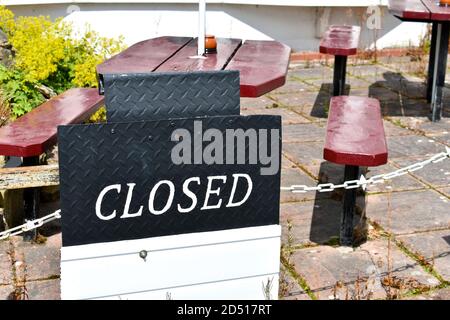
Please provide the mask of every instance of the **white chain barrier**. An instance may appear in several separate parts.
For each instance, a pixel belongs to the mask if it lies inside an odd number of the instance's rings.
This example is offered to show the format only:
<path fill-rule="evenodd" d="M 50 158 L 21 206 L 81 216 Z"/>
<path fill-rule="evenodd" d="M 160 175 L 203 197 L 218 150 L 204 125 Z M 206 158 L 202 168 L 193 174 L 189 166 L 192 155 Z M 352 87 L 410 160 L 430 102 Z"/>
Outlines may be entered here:
<path fill-rule="evenodd" d="M 450 148 L 446 146 L 446 151 L 437 154 L 424 161 L 419 162 L 397 170 L 384 174 L 376 175 L 367 179 L 362 174 L 359 180 L 352 180 L 346 181 L 341 184 L 323 183 L 313 187 L 304 185 L 292 185 L 288 187 L 280 187 L 281 191 L 290 191 L 294 193 L 304 193 L 312 191 L 325 192 L 330 192 L 336 189 L 355 189 L 360 187 L 366 190 L 367 186 L 382 183 L 386 181 L 421 169 L 430 164 L 434 164 L 450 158 Z M 37 220 L 29 221 L 21 225 L 2 232 L 0 232 L 0 241 L 19 234 L 38 228 L 51 221 L 61 218 L 61 210 L 58 210 Z"/>
<path fill-rule="evenodd" d="M 8 238 L 12 236 L 18 235 L 24 232 L 26 232 L 37 228 L 40 227 L 49 222 L 61 218 L 61 211 L 60 209 L 50 214 L 38 219 L 32 221 L 28 221 L 25 223 L 21 225 L 7 230 L 2 232 L 0 232 L 0 241 Z"/>
<path fill-rule="evenodd" d="M 418 170 L 423 168 L 427 165 L 437 163 L 449 158 L 450 158 L 450 148 L 446 146 L 446 151 L 437 154 L 424 161 L 422 161 L 394 171 L 389 173 L 376 175 L 367 179 L 362 174 L 359 180 L 349 180 L 341 184 L 325 183 L 319 184 L 316 186 L 312 187 L 304 185 L 292 185 L 288 187 L 281 187 L 281 191 L 290 191 L 294 193 L 303 193 L 311 191 L 326 192 L 330 192 L 336 189 L 353 189 L 361 187 L 366 191 L 367 186 L 382 183 L 386 181 Z"/>

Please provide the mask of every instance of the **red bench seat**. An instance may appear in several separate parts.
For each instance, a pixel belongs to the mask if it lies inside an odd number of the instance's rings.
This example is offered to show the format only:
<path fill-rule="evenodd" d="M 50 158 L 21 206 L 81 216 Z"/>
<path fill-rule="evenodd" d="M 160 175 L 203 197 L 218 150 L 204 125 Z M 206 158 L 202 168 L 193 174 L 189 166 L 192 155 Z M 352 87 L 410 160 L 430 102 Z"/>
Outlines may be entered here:
<path fill-rule="evenodd" d="M 360 31 L 361 28 L 357 26 L 343 26 L 331 25 L 323 36 L 321 40 L 319 49 L 320 53 L 334 55 L 335 55 L 333 81 L 333 96 L 339 96 L 344 94 L 346 78 L 347 58 L 348 56 L 357 54 Z"/>
<path fill-rule="evenodd" d="M 344 56 L 355 55 L 357 52 L 359 40 L 360 32 L 361 27 L 357 26 L 343 26 L 332 25 L 328 29 L 323 36 L 321 40 L 319 49 L 320 53 L 334 55 Z"/>
<path fill-rule="evenodd" d="M 382 118 L 379 101 L 375 99 L 371 98 L 351 96 L 338 96 L 331 99 L 327 128 L 326 139 L 324 150 L 324 159 L 338 164 L 358 166 L 378 166 L 386 163 L 388 154 Z"/>
<path fill-rule="evenodd" d="M 71 89 L 49 100 L 18 119 L 10 124 L 0 128 L 0 155 L 23 157 L 29 157 L 38 156 L 43 153 L 50 147 L 56 143 L 57 126 L 70 124 L 79 123 L 88 118 L 103 105 L 104 97 L 99 95 L 97 89 L 78 88 Z"/>

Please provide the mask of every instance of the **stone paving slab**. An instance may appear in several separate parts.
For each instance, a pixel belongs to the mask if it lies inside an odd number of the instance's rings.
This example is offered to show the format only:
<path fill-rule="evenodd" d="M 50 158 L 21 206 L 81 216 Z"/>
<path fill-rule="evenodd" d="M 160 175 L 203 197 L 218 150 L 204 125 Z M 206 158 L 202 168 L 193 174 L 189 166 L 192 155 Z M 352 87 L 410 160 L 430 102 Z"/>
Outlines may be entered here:
<path fill-rule="evenodd" d="M 329 99 L 325 98 L 325 99 L 318 97 L 318 98 L 313 105 L 306 105 L 302 106 L 299 112 L 307 118 L 311 120 L 312 122 L 317 123 L 322 125 L 326 125 L 328 116 L 329 108 Z M 296 112 L 299 108 L 295 108 Z"/>
<path fill-rule="evenodd" d="M 450 128 L 446 125 L 441 125 L 441 122 L 435 122 L 437 128 L 432 129 L 431 125 L 426 123 L 431 123 L 429 119 L 429 115 L 427 111 L 426 112 L 427 108 L 423 108 L 425 114 L 421 116 L 400 116 L 390 117 L 390 120 L 400 126 L 406 127 L 413 131 L 417 131 L 415 133 L 417 136 L 424 135 L 432 139 L 439 141 L 443 139 L 443 143 L 449 144 L 449 130 Z M 445 120 L 447 118 L 442 118 Z"/>
<path fill-rule="evenodd" d="M 446 281 L 450 281 L 450 228 L 449 230 L 437 231 L 401 236 L 397 237 L 408 249 L 426 259 L 433 267 Z"/>
<path fill-rule="evenodd" d="M 270 95 L 278 94 L 291 93 L 301 94 L 302 92 L 311 91 L 315 91 L 316 89 L 315 87 L 308 84 L 299 80 L 299 79 L 292 76 L 291 72 L 288 72 L 287 79 L 288 79 L 286 83 L 286 84 L 279 88 L 270 92 Z"/>
<path fill-rule="evenodd" d="M 348 251 L 348 248 L 336 248 L 328 246 L 318 246 L 320 247 L 307 248 L 296 251 L 292 257 L 296 272 L 305 279 L 314 295 L 319 299 L 323 300 L 336 299 L 344 300 L 357 299 L 367 299 L 368 295 L 372 299 L 386 298 L 386 293 L 381 284 L 376 278 L 376 274 L 377 268 L 373 263 L 369 254 L 363 251 Z M 358 285 L 354 285 L 358 279 Z"/>
<path fill-rule="evenodd" d="M 315 88 L 316 92 L 305 92 L 299 93 L 275 94 L 269 95 L 282 106 L 291 108 L 294 110 L 301 110 L 302 107 L 306 105 L 313 105 L 315 102 L 318 94 Z"/>
<path fill-rule="evenodd" d="M 281 166 L 282 170 L 285 169 L 294 168 L 298 168 L 297 165 L 288 159 L 283 155 L 281 157 Z"/>
<path fill-rule="evenodd" d="M 282 170 L 281 175 L 281 186 L 288 187 L 292 185 L 299 185 L 297 184 L 312 186 L 318 185 L 316 181 L 309 176 L 298 168 L 287 168 Z M 280 203 L 297 201 L 312 200 L 316 197 L 314 192 L 300 193 L 294 193 L 287 191 L 281 191 L 280 199 Z"/>
<path fill-rule="evenodd" d="M 369 90 L 366 86 L 366 88 L 356 88 L 352 87 L 351 89 L 350 87 L 349 95 L 356 96 L 365 97 L 369 97 Z"/>
<path fill-rule="evenodd" d="M 391 290 L 400 289 L 398 286 L 402 286 L 401 290 L 404 292 L 415 289 L 424 289 L 436 287 L 440 284 L 440 281 L 432 275 L 428 273 L 415 261 L 403 252 L 401 250 L 394 242 L 391 242 L 390 247 L 388 240 L 384 239 L 369 241 L 360 246 L 357 250 L 365 251 L 369 253 L 374 264 L 377 268 L 377 274 L 379 278 L 385 285 L 389 284 L 389 275 L 392 279 Z"/>
<path fill-rule="evenodd" d="M 450 163 L 447 159 L 443 161 L 426 166 L 422 169 L 415 171 L 409 174 L 435 187 L 444 187 L 450 185 Z M 394 163 L 401 167 L 407 166 L 411 164 L 411 160 L 393 160 Z M 426 160 L 428 158 L 423 158 L 418 161 Z"/>
<path fill-rule="evenodd" d="M 384 120 L 383 123 L 384 128 L 386 137 L 395 136 L 413 135 L 415 133 L 414 132 L 406 128 L 403 128 L 390 122 L 391 121 Z"/>
<path fill-rule="evenodd" d="M 425 135 L 432 136 L 436 135 L 439 136 L 445 134 L 449 134 L 450 130 L 450 119 L 446 118 L 442 118 L 439 122 L 432 122 L 427 118 L 421 118 L 419 119 L 415 118 L 413 119 L 409 119 L 408 126 L 413 129 L 422 131 Z"/>
<path fill-rule="evenodd" d="M 395 102 L 399 101 L 399 95 L 391 90 L 383 86 L 379 83 L 374 83 L 369 86 L 369 97 L 375 98 L 379 100 L 382 104 L 382 102 L 391 101 L 395 101 Z"/>
<path fill-rule="evenodd" d="M 374 193 L 386 193 L 398 191 L 403 191 L 423 189 L 429 188 L 427 186 L 420 182 L 409 174 L 406 174 L 399 177 L 389 180 L 382 184 L 376 184 L 368 186 L 367 191 L 369 194 Z M 392 172 L 399 169 L 390 164 L 385 165 L 376 167 L 370 167 L 368 172 L 365 176 L 369 178 L 376 175 L 381 174 Z"/>
<path fill-rule="evenodd" d="M 298 283 L 289 273 L 282 265 L 280 275 L 280 290 L 279 294 L 280 294 L 282 300 L 311 300 L 307 293 L 302 289 Z"/>
<path fill-rule="evenodd" d="M 25 278 L 28 281 L 51 278 L 60 274 L 60 257 L 61 235 L 60 233 L 49 238 L 48 243 L 43 244 L 29 243 L 24 243 L 20 237 L 14 237 L 13 240 L 15 249 L 16 269 L 17 278 L 21 280 Z"/>
<path fill-rule="evenodd" d="M 423 136 L 409 135 L 411 136 L 395 136 L 387 138 L 388 150 L 388 158 L 393 161 L 403 159 L 410 159 L 419 160 L 420 158 L 429 157 L 441 152 L 445 152 L 445 146 L 441 143 Z"/>
<path fill-rule="evenodd" d="M 60 279 L 52 279 L 54 280 L 34 281 L 26 282 L 26 286 L 29 300 L 61 300 L 60 285 Z"/>
<path fill-rule="evenodd" d="M 389 117 L 389 120 L 396 124 L 397 126 L 401 126 L 407 128 L 408 128 L 414 131 L 420 124 L 426 121 L 430 121 L 426 115 L 413 117 L 415 116 L 408 116 L 404 115 L 402 116 L 395 116 Z M 417 131 L 413 133 L 417 136 L 421 135 L 419 131 Z"/>
<path fill-rule="evenodd" d="M 319 165 L 305 166 L 305 170 L 310 174 L 318 179 L 320 183 L 330 183 L 339 184 L 344 181 L 344 170 L 345 166 L 326 161 L 322 161 Z"/>
<path fill-rule="evenodd" d="M 407 300 L 450 300 L 450 288 L 446 288 L 442 289 L 434 290 L 433 291 L 418 295 L 416 295 L 411 297 L 407 297 Z"/>
<path fill-rule="evenodd" d="M 274 101 L 265 96 L 261 96 L 263 97 L 253 98 L 240 98 L 240 103 L 241 113 L 243 110 L 259 108 L 264 109 L 265 109 L 266 106 L 271 106 L 274 102 Z"/>
<path fill-rule="evenodd" d="M 425 101 L 413 100 L 409 100 L 404 97 L 398 100 L 380 101 L 382 114 L 385 117 L 389 117 L 390 120 L 399 124 L 403 126 L 410 127 L 406 121 L 405 123 L 405 119 L 410 118 L 427 120 L 430 113 L 428 105 L 426 105 Z"/>
<path fill-rule="evenodd" d="M 241 109 L 241 115 L 278 115 L 282 117 L 282 122 L 283 126 L 286 125 L 295 124 L 310 123 L 310 120 L 293 111 L 284 108 L 276 107 L 278 108 L 251 109 L 249 108 L 245 110 Z"/>
<path fill-rule="evenodd" d="M 311 68 L 293 68 L 289 70 L 289 75 L 303 80 L 310 79 L 332 79 L 333 75 L 333 71 L 332 67 L 322 66 L 321 67 Z"/>
<path fill-rule="evenodd" d="M 393 73 L 393 78 L 380 84 L 391 90 L 400 94 L 401 96 L 416 99 L 424 99 L 426 96 L 426 86 L 423 82 L 419 81 L 415 81 L 413 82 L 406 79 L 401 75 Z M 392 75 L 386 74 L 386 76 L 390 77 Z"/>
<path fill-rule="evenodd" d="M 330 199 L 317 199 L 314 201 L 308 201 L 293 203 L 283 203 L 280 207 L 280 222 L 282 226 L 282 243 L 289 244 L 289 238 L 291 238 L 290 245 L 302 245 L 314 243 L 323 244 L 338 239 L 341 218 L 342 206 L 341 201 Z"/>
<path fill-rule="evenodd" d="M 439 135 L 433 135 L 433 139 L 442 143 L 448 146 L 450 146 L 450 132 L 445 132 Z"/>
<path fill-rule="evenodd" d="M 367 204 L 366 211 L 368 218 L 381 226 L 384 230 L 389 231 L 397 235 L 433 230 L 440 228 L 450 228 L 450 216 L 449 203 L 448 199 L 437 192 L 433 190 L 421 190 L 417 191 L 394 192 L 390 194 L 385 194 L 371 195 Z M 388 213 L 388 201 L 390 204 L 390 213 Z"/>
<path fill-rule="evenodd" d="M 11 294 L 14 290 L 14 287 L 11 285 L 0 285 L 0 300 L 10 300 L 11 298 Z"/>
<path fill-rule="evenodd" d="M 448 204 L 449 202 L 450 204 L 450 187 L 446 188 L 440 188 L 436 189 L 440 192 L 441 192 L 447 196 L 447 198 L 449 198 Z"/>
<path fill-rule="evenodd" d="M 384 81 L 385 79 L 386 78 L 382 75 L 385 73 L 391 72 L 393 71 L 383 66 L 376 64 L 372 65 L 366 65 L 348 66 L 347 68 L 347 72 L 352 75 L 356 77 L 362 78 L 367 81 L 367 82 L 372 83 L 379 81 Z"/>
<path fill-rule="evenodd" d="M 326 133 L 326 128 L 317 124 L 308 123 L 310 124 L 305 124 L 291 125 L 283 126 L 283 130 L 282 135 L 283 142 L 297 142 L 301 143 L 315 141 L 324 141 Z"/>
<path fill-rule="evenodd" d="M 354 250 L 348 248 L 323 246 L 302 249 L 295 252 L 292 258 L 297 272 L 302 275 L 318 299 L 332 299 L 336 291 L 338 299 L 379 299 L 386 298 L 386 290 L 390 283 L 391 287 L 391 292 L 397 290 L 398 284 L 403 284 L 402 291 L 406 292 L 411 289 L 432 287 L 439 285 L 439 281 L 424 271 L 419 265 L 393 245 L 389 251 L 390 263 L 389 268 L 387 263 L 388 255 L 388 247 L 387 240 L 374 240 L 369 242 Z M 388 274 L 392 280 L 389 281 Z"/>
<path fill-rule="evenodd" d="M 13 276 L 11 266 L 11 261 L 9 256 L 8 253 L 10 249 L 10 245 L 9 241 L 0 241 L 0 285 L 4 285 L 13 283 Z"/>
<path fill-rule="evenodd" d="M 303 143 L 283 143 L 283 152 L 286 157 L 298 165 L 303 166 L 301 167 L 316 166 L 320 165 L 323 161 L 323 152 L 324 142 L 307 142 Z"/>
<path fill-rule="evenodd" d="M 350 86 L 349 87 L 349 90 L 356 89 L 366 88 L 369 84 L 368 82 L 362 79 L 357 78 L 347 74 L 346 79 L 346 85 Z M 333 77 L 331 74 L 331 77 L 322 79 L 323 78 L 317 79 L 305 79 L 304 81 L 309 84 L 318 88 L 319 88 L 324 84 L 329 84 L 326 87 L 329 93 L 332 93 L 332 85 Z"/>

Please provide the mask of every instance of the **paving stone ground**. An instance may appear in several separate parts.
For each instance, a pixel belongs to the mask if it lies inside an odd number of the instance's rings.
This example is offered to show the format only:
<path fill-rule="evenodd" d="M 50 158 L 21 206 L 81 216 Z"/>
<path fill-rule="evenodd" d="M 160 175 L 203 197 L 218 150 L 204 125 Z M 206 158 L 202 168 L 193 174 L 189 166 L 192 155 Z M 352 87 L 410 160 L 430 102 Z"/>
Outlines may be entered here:
<path fill-rule="evenodd" d="M 282 225 L 282 257 L 280 283 L 280 298 L 290 300 L 331 299 L 450 299 L 450 161 L 446 160 L 379 185 L 369 187 L 365 195 L 358 195 L 356 223 L 359 235 L 366 240 L 356 248 L 338 247 L 342 191 L 326 193 L 313 192 L 300 194 L 281 192 L 280 221 Z M 367 177 L 395 170 L 422 160 L 450 146 L 450 87 L 444 90 L 444 118 L 438 123 L 431 123 L 428 118 L 429 106 L 424 98 L 425 89 L 422 64 L 407 57 L 394 58 L 386 57 L 375 63 L 353 59 L 349 60 L 346 91 L 353 95 L 374 97 L 380 100 L 389 150 L 389 163 L 383 166 L 362 170 Z M 302 184 L 313 186 L 320 182 L 343 182 L 343 167 L 323 160 L 322 155 L 333 71 L 331 59 L 326 66 L 323 61 L 294 64 L 290 66 L 286 85 L 262 97 L 253 99 L 246 98 L 241 101 L 241 114 L 275 114 L 282 116 L 283 128 L 282 185 Z M 41 244 L 24 243 L 19 236 L 0 243 L 0 300 L 22 295 L 30 299 L 60 299 L 59 267 L 61 238 L 59 225 L 57 220 L 41 230 L 48 240 Z M 43 205 L 42 215 L 53 211 L 59 206 L 57 202 Z"/>

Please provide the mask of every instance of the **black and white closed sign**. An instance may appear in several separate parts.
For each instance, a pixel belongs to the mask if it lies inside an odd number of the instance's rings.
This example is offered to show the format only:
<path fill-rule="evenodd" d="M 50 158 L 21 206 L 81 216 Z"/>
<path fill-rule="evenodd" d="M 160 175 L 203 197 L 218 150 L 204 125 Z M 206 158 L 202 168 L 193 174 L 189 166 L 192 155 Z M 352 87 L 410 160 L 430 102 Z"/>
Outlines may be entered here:
<path fill-rule="evenodd" d="M 278 282 L 280 233 L 279 220 L 279 203 L 281 152 L 281 118 L 276 116 L 227 116 L 109 124 L 64 126 L 58 129 L 63 240 L 62 257 L 62 297 L 67 299 L 156 298 L 164 299 L 201 298 L 267 298 L 268 294 L 275 298 Z M 263 283 L 272 289 L 263 291 Z"/>

